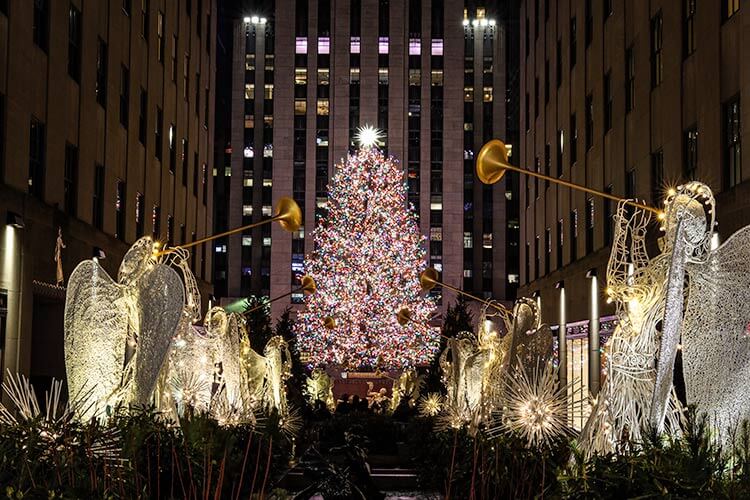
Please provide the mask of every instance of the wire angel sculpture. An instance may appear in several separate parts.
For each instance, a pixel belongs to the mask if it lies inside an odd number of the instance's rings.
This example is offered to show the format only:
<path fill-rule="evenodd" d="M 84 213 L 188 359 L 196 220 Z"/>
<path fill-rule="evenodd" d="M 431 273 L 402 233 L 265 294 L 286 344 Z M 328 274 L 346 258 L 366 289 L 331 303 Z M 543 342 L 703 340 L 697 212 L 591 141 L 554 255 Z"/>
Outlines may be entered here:
<path fill-rule="evenodd" d="M 148 237 L 137 240 L 126 254 L 120 264 L 117 282 L 113 280 L 95 259 L 81 262 L 71 274 L 68 285 L 65 308 L 64 332 L 65 360 L 69 394 L 87 394 L 86 409 L 78 417 L 85 420 L 104 415 L 119 404 L 141 406 L 151 402 L 158 376 L 168 354 L 172 337 L 181 319 L 185 295 L 179 275 L 170 266 L 160 263 L 154 256 L 154 242 Z"/>
<path fill-rule="evenodd" d="M 715 201 L 710 188 L 700 182 L 690 182 L 677 188 L 666 200 L 665 235 L 663 241 L 671 256 L 666 285 L 666 297 L 661 340 L 651 412 L 651 424 L 659 431 L 664 431 L 676 355 L 681 341 L 684 378 L 687 402 L 714 422 L 718 440 L 727 441 L 731 427 L 750 417 L 750 395 L 744 387 L 750 375 L 750 261 L 750 226 L 746 226 L 736 232 L 719 247 L 711 250 L 711 240 L 715 223 Z"/>
<path fill-rule="evenodd" d="M 649 211 L 632 209 L 624 202 L 620 202 L 616 211 L 614 237 L 607 270 L 607 297 L 615 305 L 618 322 L 615 330 L 605 346 L 606 375 L 581 435 L 582 448 L 587 455 L 609 453 L 630 442 L 642 442 L 642 431 L 647 428 L 656 374 L 656 360 L 659 338 L 658 326 L 664 311 L 665 285 L 671 255 L 666 248 L 657 256 L 649 258 L 646 247 L 647 228 L 651 220 Z M 681 412 L 680 404 L 673 392 L 668 399 L 668 424 L 671 429 L 678 429 Z"/>
<path fill-rule="evenodd" d="M 334 411 L 335 407 L 335 401 L 333 393 L 333 389 L 334 383 L 330 376 L 321 367 L 317 367 L 312 370 L 310 375 L 306 380 L 305 393 L 312 407 L 319 400 L 327 407 L 329 411 Z"/>
<path fill-rule="evenodd" d="M 286 392 L 286 380 L 291 376 L 291 355 L 288 344 L 282 337 L 278 335 L 271 338 L 265 346 L 263 356 L 251 349 L 247 333 L 240 340 L 240 360 L 241 374 L 244 394 L 253 402 L 260 402 L 263 408 L 267 410 L 275 409 L 282 418 L 291 413 L 287 403 Z"/>
<path fill-rule="evenodd" d="M 412 368 L 408 368 L 402 372 L 398 379 L 393 379 L 392 394 L 390 408 L 391 412 L 395 411 L 401 402 L 405 400 L 410 407 L 414 407 L 420 397 L 422 389 L 425 383 L 425 376 L 417 373 L 416 369 Z"/>

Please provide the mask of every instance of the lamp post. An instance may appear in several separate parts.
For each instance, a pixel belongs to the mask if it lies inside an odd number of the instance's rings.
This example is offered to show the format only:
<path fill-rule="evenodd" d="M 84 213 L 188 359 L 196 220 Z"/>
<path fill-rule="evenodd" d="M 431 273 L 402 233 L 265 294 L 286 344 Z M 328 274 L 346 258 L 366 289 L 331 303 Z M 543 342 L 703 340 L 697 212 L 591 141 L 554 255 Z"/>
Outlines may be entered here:
<path fill-rule="evenodd" d="M 555 285 L 559 292 L 558 347 L 558 373 L 560 386 L 563 387 L 567 385 L 567 337 L 566 314 L 566 302 L 564 281 L 558 281 Z"/>
<path fill-rule="evenodd" d="M 589 359 L 589 391 L 592 396 L 596 396 L 599 390 L 600 382 L 601 362 L 599 348 L 599 310 L 598 285 L 596 269 L 592 268 L 587 271 L 586 278 L 590 280 L 590 299 L 588 349 Z"/>

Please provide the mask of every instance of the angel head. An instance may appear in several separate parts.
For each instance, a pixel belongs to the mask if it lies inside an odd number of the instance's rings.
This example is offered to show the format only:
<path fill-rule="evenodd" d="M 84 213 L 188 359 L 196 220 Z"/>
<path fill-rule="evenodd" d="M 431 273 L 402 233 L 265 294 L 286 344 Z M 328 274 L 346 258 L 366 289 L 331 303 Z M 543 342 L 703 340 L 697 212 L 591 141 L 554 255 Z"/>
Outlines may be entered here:
<path fill-rule="evenodd" d="M 688 245 L 688 252 L 690 256 L 697 257 L 707 252 L 710 247 L 710 242 L 715 221 L 715 200 L 711 189 L 705 184 L 695 181 L 691 181 L 674 189 L 670 189 L 665 200 L 665 214 L 663 228 L 665 235 L 661 243 L 663 253 L 669 251 L 674 245 L 678 224 L 681 224 L 681 232 Z"/>
<path fill-rule="evenodd" d="M 523 297 L 516 301 L 513 311 L 514 325 L 517 331 L 529 333 L 532 333 L 540 327 L 540 317 L 537 303 L 534 299 Z"/>
<path fill-rule="evenodd" d="M 135 283 L 149 268 L 153 261 L 154 242 L 150 237 L 142 237 L 134 243 L 124 256 L 120 265 L 118 273 L 118 283 L 125 285 L 129 285 Z"/>
<path fill-rule="evenodd" d="M 221 307 L 212 307 L 206 314 L 204 322 L 207 337 L 214 338 L 219 336 L 226 332 L 228 322 L 228 317 L 226 311 Z"/>

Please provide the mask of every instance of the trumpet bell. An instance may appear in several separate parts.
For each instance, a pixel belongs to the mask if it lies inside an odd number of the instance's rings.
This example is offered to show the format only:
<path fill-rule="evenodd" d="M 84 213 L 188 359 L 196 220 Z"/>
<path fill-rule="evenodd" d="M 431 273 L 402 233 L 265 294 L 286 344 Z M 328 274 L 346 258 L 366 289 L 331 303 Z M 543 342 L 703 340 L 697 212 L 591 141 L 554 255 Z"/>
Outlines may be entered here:
<path fill-rule="evenodd" d="M 500 181 L 506 173 L 506 165 L 508 165 L 508 159 L 507 148 L 504 142 L 498 139 L 492 139 L 485 144 L 481 149 L 477 157 L 476 164 L 476 174 L 483 184 L 494 184 Z"/>
<path fill-rule="evenodd" d="M 282 197 L 278 201 L 274 218 L 278 220 L 282 228 L 289 232 L 296 231 L 301 226 L 302 220 L 302 213 L 298 204 L 291 197 Z"/>
<path fill-rule="evenodd" d="M 304 275 L 301 279 L 301 289 L 305 295 L 309 295 L 314 294 L 317 290 L 316 284 L 312 276 Z"/>
<path fill-rule="evenodd" d="M 398 323 L 402 326 L 405 326 L 410 320 L 411 322 L 411 313 L 409 309 L 405 307 L 404 307 L 397 312 L 397 319 Z"/>
<path fill-rule="evenodd" d="M 331 330 L 335 329 L 336 327 L 336 321 L 333 317 L 329 316 L 324 319 L 324 325 L 326 329 Z"/>
<path fill-rule="evenodd" d="M 434 288 L 437 283 L 438 277 L 438 273 L 433 267 L 429 267 L 420 273 L 419 279 L 420 285 L 423 291 L 428 291 Z"/>

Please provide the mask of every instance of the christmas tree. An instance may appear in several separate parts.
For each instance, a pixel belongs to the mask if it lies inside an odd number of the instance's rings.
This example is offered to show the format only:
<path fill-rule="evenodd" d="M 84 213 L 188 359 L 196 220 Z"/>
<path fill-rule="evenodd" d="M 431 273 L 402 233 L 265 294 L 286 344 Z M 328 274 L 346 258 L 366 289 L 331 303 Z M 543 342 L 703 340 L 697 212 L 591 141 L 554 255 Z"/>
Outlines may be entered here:
<path fill-rule="evenodd" d="M 314 235 L 316 252 L 306 257 L 305 270 L 317 282 L 317 293 L 305 297 L 305 308 L 299 314 L 295 327 L 299 349 L 308 357 L 311 365 L 331 364 L 350 369 L 395 369 L 429 363 L 439 346 L 439 331 L 427 325 L 435 307 L 432 298 L 421 296 L 418 275 L 425 266 L 425 239 L 421 234 L 411 207 L 407 206 L 405 185 L 402 171 L 395 159 L 385 156 L 376 147 L 362 147 L 340 164 L 330 186 L 328 216 L 320 221 Z M 402 325 L 397 321 L 397 311 L 408 308 L 411 319 Z"/>

